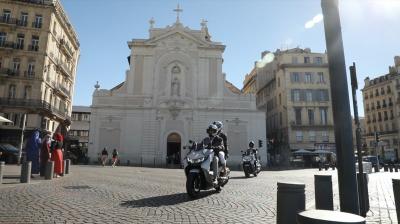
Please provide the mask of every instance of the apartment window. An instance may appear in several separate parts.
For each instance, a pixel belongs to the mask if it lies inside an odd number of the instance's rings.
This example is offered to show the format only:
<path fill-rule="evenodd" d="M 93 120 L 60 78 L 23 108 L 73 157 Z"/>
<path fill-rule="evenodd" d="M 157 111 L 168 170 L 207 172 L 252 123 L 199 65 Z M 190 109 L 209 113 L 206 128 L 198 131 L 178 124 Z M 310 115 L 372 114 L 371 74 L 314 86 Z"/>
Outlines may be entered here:
<path fill-rule="evenodd" d="M 392 123 L 392 130 L 395 131 L 397 130 L 396 123 Z"/>
<path fill-rule="evenodd" d="M 391 110 L 390 113 L 390 119 L 394 119 L 393 110 Z"/>
<path fill-rule="evenodd" d="M 3 22 L 8 23 L 10 21 L 11 17 L 11 11 L 6 9 L 4 9 L 3 12 Z"/>
<path fill-rule="evenodd" d="M 381 112 L 378 112 L 378 121 L 382 121 L 382 117 Z"/>
<path fill-rule="evenodd" d="M 388 115 L 387 111 L 384 111 L 384 120 L 388 120 Z"/>
<path fill-rule="evenodd" d="M 31 93 L 31 86 L 25 86 L 24 91 L 24 99 L 30 99 Z"/>
<path fill-rule="evenodd" d="M 35 22 L 34 20 L 33 27 L 36 28 L 40 28 L 42 27 L 42 23 L 43 19 L 42 15 L 36 15 L 35 18 Z"/>
<path fill-rule="evenodd" d="M 318 77 L 319 83 L 325 83 L 324 76 L 323 72 L 318 72 Z"/>
<path fill-rule="evenodd" d="M 8 97 L 8 98 L 15 99 L 16 97 L 16 85 L 13 84 L 9 86 Z"/>
<path fill-rule="evenodd" d="M 310 102 L 313 100 L 313 91 L 311 90 L 306 90 L 306 99 L 309 103 Z"/>
<path fill-rule="evenodd" d="M 17 40 L 15 48 L 18 49 L 23 49 L 24 47 L 24 34 L 18 34 L 17 36 Z"/>
<path fill-rule="evenodd" d="M 296 56 L 292 56 L 292 63 L 294 64 L 298 64 L 298 58 Z"/>
<path fill-rule="evenodd" d="M 34 51 L 38 51 L 39 45 L 39 38 L 38 36 L 34 36 L 33 34 L 32 38 L 31 45 L 29 49 L 29 50 Z"/>
<path fill-rule="evenodd" d="M 379 92 L 377 88 L 375 91 L 375 96 L 379 96 Z"/>
<path fill-rule="evenodd" d="M 280 112 L 279 117 L 280 121 L 280 125 L 282 125 L 282 112 Z"/>
<path fill-rule="evenodd" d="M 305 75 L 305 82 L 308 83 L 312 83 L 312 73 L 308 72 L 306 72 Z"/>
<path fill-rule="evenodd" d="M 81 131 L 81 136 L 85 137 L 89 136 L 89 131 Z"/>
<path fill-rule="evenodd" d="M 291 82 L 300 82 L 300 74 L 298 72 L 295 72 L 291 73 Z"/>
<path fill-rule="evenodd" d="M 312 109 L 308 109 L 308 115 L 309 123 L 310 125 L 314 125 L 314 110 Z"/>
<path fill-rule="evenodd" d="M 278 76 L 278 87 L 280 87 L 280 78 Z"/>
<path fill-rule="evenodd" d="M 7 39 L 7 34 L 4 32 L 0 32 L 0 46 L 4 46 Z"/>
<path fill-rule="evenodd" d="M 377 101 L 377 109 L 380 109 L 381 108 L 380 101 Z"/>
<path fill-rule="evenodd" d="M 384 98 L 382 102 L 382 107 L 386 108 L 384 107 L 388 106 L 386 104 L 386 100 Z"/>
<path fill-rule="evenodd" d="M 387 93 L 391 93 L 391 89 L 390 86 L 387 86 Z"/>
<path fill-rule="evenodd" d="M 302 131 L 296 131 L 296 138 L 297 142 L 302 142 L 303 140 L 303 135 Z"/>
<path fill-rule="evenodd" d="M 281 105 L 281 94 L 279 92 L 279 105 Z"/>
<path fill-rule="evenodd" d="M 327 131 L 322 131 L 321 135 L 322 133 L 322 141 L 325 142 L 329 142 L 329 136 Z"/>
<path fill-rule="evenodd" d="M 299 102 L 300 100 L 300 90 L 294 90 L 292 91 L 293 95 L 293 101 L 295 102 Z"/>
<path fill-rule="evenodd" d="M 316 136 L 315 131 L 309 131 L 309 141 L 311 142 L 315 142 L 316 140 Z"/>
<path fill-rule="evenodd" d="M 310 57 L 304 57 L 304 62 L 305 64 L 309 64 L 310 62 Z"/>
<path fill-rule="evenodd" d="M 302 120 L 301 117 L 301 110 L 303 109 L 299 108 L 295 108 L 295 116 L 296 122 L 295 120 L 296 125 L 301 125 L 302 122 L 300 121 Z"/>
<path fill-rule="evenodd" d="M 385 93 L 385 91 L 383 87 L 381 87 L 381 95 L 384 95 Z"/>
<path fill-rule="evenodd" d="M 27 26 L 28 17 L 28 13 L 22 12 L 21 13 L 20 20 L 18 21 L 18 25 L 23 26 Z"/>
<path fill-rule="evenodd" d="M 35 74 L 35 62 L 29 62 L 28 66 L 27 75 L 30 76 L 34 76 Z"/>
<path fill-rule="evenodd" d="M 314 61 L 315 64 L 319 64 L 319 65 L 323 63 L 323 61 L 322 57 L 316 57 L 315 56 Z"/>
<path fill-rule="evenodd" d="M 327 108 L 320 108 L 320 115 L 321 123 L 322 125 L 326 125 L 327 123 Z"/>
<path fill-rule="evenodd" d="M 366 107 L 366 111 L 369 111 L 369 104 L 367 102 Z"/>
<path fill-rule="evenodd" d="M 20 59 L 16 58 L 13 60 L 12 67 L 12 71 L 14 75 L 19 75 L 20 65 Z"/>

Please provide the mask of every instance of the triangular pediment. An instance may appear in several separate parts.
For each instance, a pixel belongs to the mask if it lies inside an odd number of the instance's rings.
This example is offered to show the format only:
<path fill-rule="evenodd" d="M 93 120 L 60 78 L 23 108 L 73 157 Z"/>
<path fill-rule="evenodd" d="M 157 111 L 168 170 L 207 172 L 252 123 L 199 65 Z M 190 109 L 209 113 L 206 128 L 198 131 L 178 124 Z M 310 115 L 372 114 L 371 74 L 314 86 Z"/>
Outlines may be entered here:
<path fill-rule="evenodd" d="M 207 42 L 198 38 L 195 36 L 189 33 L 182 30 L 176 29 L 172 29 L 174 30 L 167 31 L 167 32 L 163 34 L 153 38 L 146 41 L 144 42 L 147 44 L 155 44 L 159 42 L 176 38 L 182 38 L 190 41 L 195 43 L 196 45 L 205 47 L 213 45 L 211 42 Z"/>

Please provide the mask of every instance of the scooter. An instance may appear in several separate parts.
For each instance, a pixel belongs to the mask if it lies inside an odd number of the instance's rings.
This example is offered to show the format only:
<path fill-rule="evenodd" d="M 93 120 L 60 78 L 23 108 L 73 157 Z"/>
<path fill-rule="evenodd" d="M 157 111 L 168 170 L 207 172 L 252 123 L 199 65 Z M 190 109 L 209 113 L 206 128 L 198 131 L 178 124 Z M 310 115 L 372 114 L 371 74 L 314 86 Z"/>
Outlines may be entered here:
<path fill-rule="evenodd" d="M 228 183 L 229 179 L 230 170 L 227 168 L 224 176 L 221 175 L 222 167 L 219 163 L 218 155 L 217 157 L 213 150 L 207 147 L 201 143 L 197 143 L 191 140 L 190 139 L 189 145 L 184 147 L 184 149 L 190 149 L 183 161 L 185 174 L 187 178 L 186 183 L 186 189 L 188 194 L 191 198 L 195 198 L 199 197 L 201 190 L 207 190 L 215 188 L 217 192 L 221 192 L 221 187 L 225 186 Z M 219 175 L 217 180 L 218 184 L 216 185 L 213 184 L 213 172 L 211 168 L 214 163 L 219 164 L 218 169 Z"/>
<path fill-rule="evenodd" d="M 255 158 L 255 154 L 253 153 L 249 153 L 241 151 L 242 153 L 242 164 L 244 173 L 246 178 L 250 178 L 250 174 L 252 174 L 256 177 L 261 170 L 261 166 L 260 161 Z"/>

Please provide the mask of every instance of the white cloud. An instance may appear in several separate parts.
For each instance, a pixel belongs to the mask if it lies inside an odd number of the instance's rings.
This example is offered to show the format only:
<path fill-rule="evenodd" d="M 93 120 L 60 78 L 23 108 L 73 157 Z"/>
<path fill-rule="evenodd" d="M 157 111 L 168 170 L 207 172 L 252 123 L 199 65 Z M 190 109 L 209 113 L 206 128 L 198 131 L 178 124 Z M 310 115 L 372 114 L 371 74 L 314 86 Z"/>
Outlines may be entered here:
<path fill-rule="evenodd" d="M 274 54 L 272 53 L 267 53 L 262 59 L 257 61 L 256 66 L 256 67 L 261 68 L 265 66 L 267 64 L 273 61 L 274 59 Z"/>
<path fill-rule="evenodd" d="M 306 22 L 305 24 L 305 28 L 308 29 L 312 28 L 313 27 L 317 24 L 321 22 L 323 19 L 323 15 L 320 13 L 313 17 L 313 19 Z"/>

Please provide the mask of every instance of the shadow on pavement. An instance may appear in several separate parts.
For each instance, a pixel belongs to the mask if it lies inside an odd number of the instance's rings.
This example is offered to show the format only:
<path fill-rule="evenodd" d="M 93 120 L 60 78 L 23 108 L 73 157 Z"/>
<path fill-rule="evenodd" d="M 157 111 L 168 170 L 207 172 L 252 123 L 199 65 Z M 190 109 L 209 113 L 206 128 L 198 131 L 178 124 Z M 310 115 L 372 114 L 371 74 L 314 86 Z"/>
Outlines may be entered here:
<path fill-rule="evenodd" d="M 234 176 L 236 177 L 231 177 L 228 179 L 250 179 L 255 177 L 253 176 L 251 176 L 247 178 L 244 176 Z"/>
<path fill-rule="evenodd" d="M 188 193 L 176 193 L 178 194 L 174 194 L 158 196 L 140 199 L 136 200 L 124 201 L 120 204 L 120 206 L 130 208 L 151 207 L 155 207 L 166 206 L 175 205 L 186 202 L 196 200 L 196 199 L 192 199 L 186 194 Z M 208 196 L 214 193 L 214 189 L 209 191 L 205 191 L 201 192 L 199 197 L 197 199 L 200 199 Z"/>

